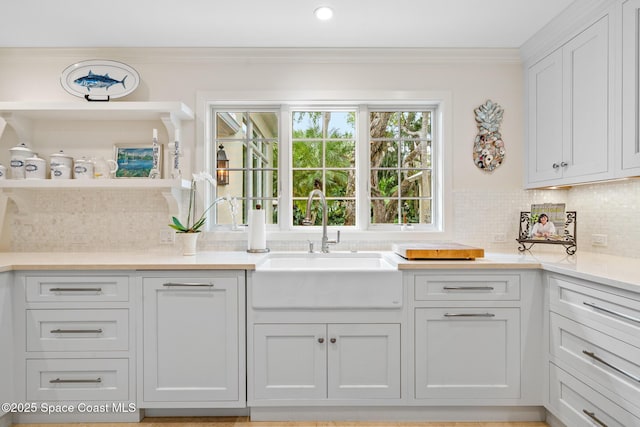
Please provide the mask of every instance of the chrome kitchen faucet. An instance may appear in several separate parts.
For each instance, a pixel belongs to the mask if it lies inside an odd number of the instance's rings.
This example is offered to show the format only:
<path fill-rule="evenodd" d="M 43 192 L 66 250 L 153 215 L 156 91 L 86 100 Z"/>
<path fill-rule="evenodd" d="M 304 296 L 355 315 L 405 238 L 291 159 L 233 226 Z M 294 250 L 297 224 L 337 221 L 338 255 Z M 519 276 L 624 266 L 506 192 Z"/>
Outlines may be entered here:
<path fill-rule="evenodd" d="M 306 216 L 302 223 L 304 226 L 314 225 L 310 218 L 311 216 L 311 204 L 315 195 L 319 197 L 322 204 L 322 234 L 321 253 L 329 253 L 329 244 L 336 244 L 340 242 L 340 230 L 337 231 L 337 239 L 329 241 L 327 233 L 327 228 L 328 212 L 326 198 L 322 191 L 318 189 L 313 189 L 310 193 L 308 197 L 306 211 Z M 312 248 L 311 244 L 309 248 Z"/>

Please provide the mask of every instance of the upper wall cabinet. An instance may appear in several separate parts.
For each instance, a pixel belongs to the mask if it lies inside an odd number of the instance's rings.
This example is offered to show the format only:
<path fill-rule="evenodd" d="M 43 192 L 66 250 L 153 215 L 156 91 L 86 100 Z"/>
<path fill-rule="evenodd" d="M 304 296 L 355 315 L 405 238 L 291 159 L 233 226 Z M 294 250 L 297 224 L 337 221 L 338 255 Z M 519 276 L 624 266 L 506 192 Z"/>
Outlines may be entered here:
<path fill-rule="evenodd" d="M 558 185 L 564 185 L 608 179 L 613 177 L 612 156 L 613 149 L 611 124 L 613 113 L 612 95 L 614 87 L 610 77 L 615 71 L 611 42 L 609 16 L 605 15 L 542 59 L 526 68 L 528 129 L 527 134 L 527 160 L 525 186 L 531 188 Z"/>
<path fill-rule="evenodd" d="M 620 176 L 640 175 L 640 107 L 639 103 L 640 93 L 640 29 L 639 25 L 640 19 L 640 0 L 628 0 L 623 3 L 623 18 L 622 29 L 623 33 L 622 44 L 622 106 L 623 110 L 622 117 L 622 164 Z"/>

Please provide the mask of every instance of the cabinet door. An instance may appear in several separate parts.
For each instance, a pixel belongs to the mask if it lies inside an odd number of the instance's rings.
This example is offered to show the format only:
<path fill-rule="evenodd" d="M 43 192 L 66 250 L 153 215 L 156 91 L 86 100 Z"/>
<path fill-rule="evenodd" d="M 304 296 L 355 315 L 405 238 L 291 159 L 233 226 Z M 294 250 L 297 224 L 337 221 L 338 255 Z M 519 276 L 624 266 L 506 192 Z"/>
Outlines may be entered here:
<path fill-rule="evenodd" d="M 415 342 L 416 398 L 480 399 L 503 398 L 520 398 L 520 313 L 518 308 L 420 308 L 415 311 Z"/>
<path fill-rule="evenodd" d="M 326 324 L 256 324 L 254 328 L 254 352 L 253 356 L 254 386 L 254 395 L 256 399 L 323 399 L 327 398 L 326 374 L 327 370 L 326 361 L 326 350 L 327 346 L 326 331 Z"/>
<path fill-rule="evenodd" d="M 589 180 L 605 178 L 608 171 L 609 159 L 609 56 L 608 17 L 605 16 L 574 38 L 563 47 L 563 117 L 564 127 L 563 136 L 562 161 L 568 165 L 563 168 L 563 178 L 585 177 Z"/>
<path fill-rule="evenodd" d="M 199 407 L 209 407 L 212 401 L 229 401 L 238 399 L 239 356 L 238 351 L 238 284 L 236 278 L 184 277 L 171 279 L 159 278 L 143 278 L 144 401 L 202 402 Z"/>
<path fill-rule="evenodd" d="M 528 183 L 536 183 L 561 178 L 562 170 L 559 166 L 562 156 L 562 50 L 557 50 L 528 69 Z"/>
<path fill-rule="evenodd" d="M 328 332 L 328 397 L 334 399 L 400 398 L 400 324 L 329 324 Z"/>
<path fill-rule="evenodd" d="M 622 147 L 622 172 L 624 176 L 628 176 L 640 174 L 640 69 L 639 65 L 640 57 L 640 0 L 626 0 L 623 5 L 623 38 L 622 42 L 623 70 L 623 114 Z"/>

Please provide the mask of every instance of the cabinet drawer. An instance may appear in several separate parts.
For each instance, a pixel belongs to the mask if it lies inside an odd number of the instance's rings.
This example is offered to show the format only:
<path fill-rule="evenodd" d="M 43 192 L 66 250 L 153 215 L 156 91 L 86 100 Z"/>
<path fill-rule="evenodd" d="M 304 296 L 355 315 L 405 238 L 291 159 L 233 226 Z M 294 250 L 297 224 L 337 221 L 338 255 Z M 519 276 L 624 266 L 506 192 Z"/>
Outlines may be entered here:
<path fill-rule="evenodd" d="M 550 325 L 551 329 L 551 353 L 560 360 L 595 381 L 600 385 L 623 398 L 635 403 L 640 407 L 640 349 L 625 343 L 595 330 L 581 325 L 555 313 L 551 313 Z"/>
<path fill-rule="evenodd" d="M 26 319 L 27 351 L 128 351 L 128 310 L 124 309 L 106 310 L 26 310 Z"/>
<path fill-rule="evenodd" d="M 456 274 L 454 275 L 419 275 L 415 277 L 415 300 L 450 300 L 473 301 L 498 300 L 520 300 L 520 275 L 478 275 Z"/>
<path fill-rule="evenodd" d="M 553 364 L 550 364 L 550 403 L 553 413 L 568 426 L 594 426 L 625 427 L 640 426 L 640 418 L 615 403 Z"/>
<path fill-rule="evenodd" d="M 128 367 L 129 363 L 128 359 L 31 359 L 26 361 L 26 396 L 28 401 L 113 401 L 129 399 L 128 385 L 129 377 Z"/>
<path fill-rule="evenodd" d="M 26 276 L 26 298 L 28 302 L 87 302 L 102 301 L 106 302 L 129 301 L 128 284 L 129 280 L 128 276 L 55 276 L 51 277 L 41 276 Z"/>
<path fill-rule="evenodd" d="M 640 348 L 640 301 L 609 293 L 560 278 L 552 276 L 549 278 L 550 300 L 550 309 L 571 319 L 618 338 Z"/>

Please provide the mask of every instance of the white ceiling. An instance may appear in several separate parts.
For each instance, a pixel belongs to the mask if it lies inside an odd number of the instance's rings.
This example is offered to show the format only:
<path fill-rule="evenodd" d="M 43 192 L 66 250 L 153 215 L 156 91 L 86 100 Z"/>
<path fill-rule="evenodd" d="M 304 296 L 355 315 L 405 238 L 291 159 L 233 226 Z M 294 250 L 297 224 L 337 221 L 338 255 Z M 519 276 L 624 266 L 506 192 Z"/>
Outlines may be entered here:
<path fill-rule="evenodd" d="M 2 21 L 0 25 L 0 47 L 411 47 L 462 47 L 517 48 L 574 0 L 224 0 L 110 0 L 103 2 L 80 0 L 0 0 Z M 328 22 L 319 22 L 312 13 L 318 5 L 329 5 L 335 10 L 334 19 Z"/>

